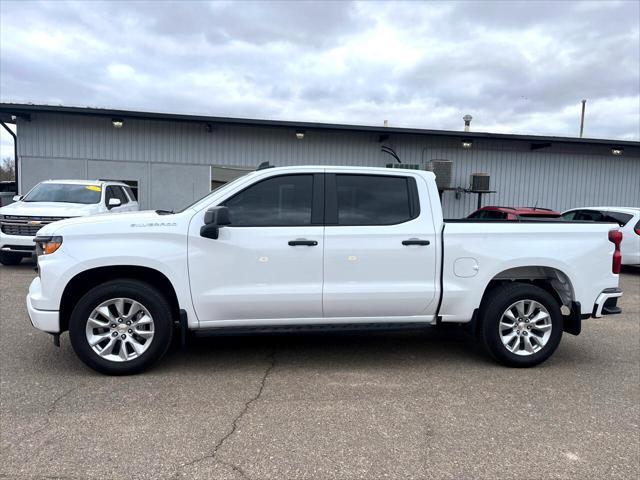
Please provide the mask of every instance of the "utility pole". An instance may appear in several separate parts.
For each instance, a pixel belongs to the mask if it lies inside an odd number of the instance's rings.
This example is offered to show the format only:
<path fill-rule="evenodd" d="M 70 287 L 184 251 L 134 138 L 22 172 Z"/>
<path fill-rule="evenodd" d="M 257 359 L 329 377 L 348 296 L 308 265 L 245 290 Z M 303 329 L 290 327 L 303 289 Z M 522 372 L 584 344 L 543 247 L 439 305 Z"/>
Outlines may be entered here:
<path fill-rule="evenodd" d="M 583 99 L 581 103 L 582 103 L 581 119 L 580 126 L 580 138 L 584 137 L 583 136 L 584 124 L 585 111 L 586 99 Z"/>

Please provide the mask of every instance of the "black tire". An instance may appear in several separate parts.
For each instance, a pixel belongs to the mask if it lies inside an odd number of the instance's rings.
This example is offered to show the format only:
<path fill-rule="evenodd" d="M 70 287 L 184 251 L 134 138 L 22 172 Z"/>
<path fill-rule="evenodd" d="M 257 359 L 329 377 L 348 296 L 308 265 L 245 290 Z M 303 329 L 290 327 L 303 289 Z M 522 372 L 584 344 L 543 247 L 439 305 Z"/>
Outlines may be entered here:
<path fill-rule="evenodd" d="M 80 359 L 89 367 L 101 373 L 109 375 L 129 375 L 139 373 L 148 368 L 163 357 L 171 343 L 173 332 L 172 310 L 166 299 L 159 291 L 149 284 L 134 279 L 121 279 L 107 282 L 92 289 L 84 295 L 76 305 L 71 315 L 69 323 L 69 334 L 72 347 Z M 143 305 L 153 317 L 154 333 L 152 341 L 148 348 L 138 357 L 128 361 L 118 362 L 107 360 L 96 353 L 89 345 L 85 331 L 88 319 L 92 311 L 103 302 L 119 297 L 133 299 Z"/>
<path fill-rule="evenodd" d="M 530 284 L 520 283 L 512 283 L 496 288 L 489 293 L 489 297 L 484 300 L 480 313 L 480 319 L 481 323 L 479 333 L 485 348 L 492 357 L 503 365 L 514 367 L 530 367 L 540 364 L 549 358 L 557 348 L 562 337 L 563 329 L 563 320 L 558 302 L 550 293 L 539 287 Z M 507 308 L 520 300 L 532 300 L 544 306 L 548 312 L 551 320 L 551 331 L 546 344 L 538 351 L 524 356 L 513 353 L 503 344 L 500 335 L 500 324 L 503 314 Z"/>
<path fill-rule="evenodd" d="M 17 254 L 8 252 L 0 252 L 0 264 L 8 266 L 12 266 L 17 265 L 21 263 L 23 257 L 21 254 Z"/>

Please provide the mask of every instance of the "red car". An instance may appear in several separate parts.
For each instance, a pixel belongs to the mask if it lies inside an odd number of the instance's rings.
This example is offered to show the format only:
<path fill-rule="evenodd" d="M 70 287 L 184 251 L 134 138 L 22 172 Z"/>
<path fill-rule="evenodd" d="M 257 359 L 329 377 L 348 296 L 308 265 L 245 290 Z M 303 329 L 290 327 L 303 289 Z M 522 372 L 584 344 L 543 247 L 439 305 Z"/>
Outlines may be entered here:
<path fill-rule="evenodd" d="M 516 221 L 522 219 L 533 219 L 556 218 L 561 217 L 562 213 L 550 209 L 535 207 L 513 207 L 487 206 L 479 209 L 470 214 L 467 218 L 477 219 L 500 220 L 499 219 Z"/>

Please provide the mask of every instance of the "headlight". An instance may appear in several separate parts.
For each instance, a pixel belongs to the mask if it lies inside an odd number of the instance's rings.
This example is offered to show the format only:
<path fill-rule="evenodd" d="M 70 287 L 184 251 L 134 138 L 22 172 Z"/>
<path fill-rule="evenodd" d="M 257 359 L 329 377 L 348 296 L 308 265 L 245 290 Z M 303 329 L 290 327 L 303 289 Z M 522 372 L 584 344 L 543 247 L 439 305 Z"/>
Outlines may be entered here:
<path fill-rule="evenodd" d="M 34 240 L 36 244 L 36 251 L 37 255 L 46 255 L 51 254 L 58 250 L 61 245 L 63 240 L 61 236 L 36 236 Z"/>

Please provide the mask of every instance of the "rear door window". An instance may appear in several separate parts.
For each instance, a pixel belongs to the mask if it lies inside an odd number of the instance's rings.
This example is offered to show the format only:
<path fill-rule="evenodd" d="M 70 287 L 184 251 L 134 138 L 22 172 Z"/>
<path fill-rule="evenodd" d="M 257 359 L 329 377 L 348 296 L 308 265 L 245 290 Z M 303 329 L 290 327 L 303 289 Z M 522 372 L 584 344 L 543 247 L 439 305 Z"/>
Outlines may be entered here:
<path fill-rule="evenodd" d="M 390 225 L 402 223 L 417 217 L 419 213 L 419 207 L 415 182 L 413 178 L 397 176 L 381 175 L 367 175 L 335 174 L 335 197 L 331 200 L 335 201 L 335 212 L 328 213 L 328 222 L 340 225 Z M 337 218 L 330 219 L 329 216 L 333 217 L 337 213 Z"/>

